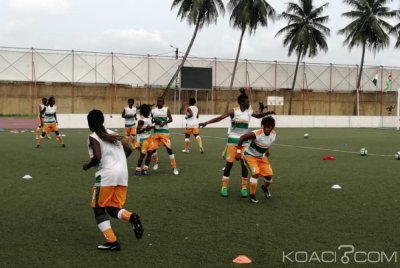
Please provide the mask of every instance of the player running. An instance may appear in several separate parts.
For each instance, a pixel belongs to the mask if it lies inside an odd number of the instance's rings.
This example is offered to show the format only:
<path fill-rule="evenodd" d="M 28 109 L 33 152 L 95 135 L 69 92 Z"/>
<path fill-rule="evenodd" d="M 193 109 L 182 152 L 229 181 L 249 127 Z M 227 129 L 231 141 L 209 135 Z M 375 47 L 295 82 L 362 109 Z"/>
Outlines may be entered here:
<path fill-rule="evenodd" d="M 120 250 L 120 245 L 112 229 L 108 215 L 114 218 L 124 221 L 129 221 L 133 226 L 135 235 L 137 239 L 141 239 L 143 232 L 143 228 L 138 214 L 127 211 L 123 208 L 126 199 L 128 182 L 128 170 L 126 158 L 131 154 L 132 150 L 130 146 L 124 141 L 122 141 L 122 137 L 104 127 L 104 114 L 99 110 L 91 110 L 87 116 L 89 128 L 93 133 L 88 137 L 90 161 L 83 165 L 83 170 L 87 170 L 91 167 L 97 167 L 91 205 L 94 212 L 96 222 L 106 241 L 107 242 L 97 247 L 100 250 L 108 250 L 115 251 Z"/>
<path fill-rule="evenodd" d="M 205 152 L 203 147 L 202 140 L 199 134 L 199 122 L 198 120 L 199 116 L 198 107 L 195 106 L 196 102 L 195 98 L 190 98 L 189 101 L 189 106 L 187 109 L 185 118 L 187 119 L 185 134 L 185 139 L 184 148 L 181 152 L 188 153 L 189 153 L 190 137 L 192 135 L 194 136 L 198 144 L 201 155 Z"/>
<path fill-rule="evenodd" d="M 223 157 L 226 162 L 222 179 L 222 185 L 220 193 L 222 197 L 228 197 L 228 188 L 230 172 L 233 166 L 236 155 L 239 150 L 241 153 L 248 144 L 246 141 L 241 147 L 238 147 L 239 138 L 244 134 L 248 132 L 250 119 L 251 117 L 262 118 L 265 116 L 275 112 L 254 113 L 250 105 L 249 99 L 243 88 L 240 89 L 241 95 L 238 96 L 237 100 L 239 107 L 234 108 L 223 114 L 208 121 L 199 124 L 200 127 L 204 127 L 209 124 L 218 122 L 228 117 L 231 119 L 231 123 L 229 131 L 227 144 L 223 153 Z M 242 167 L 241 188 L 241 196 L 244 198 L 248 197 L 247 183 L 248 181 L 248 172 L 242 159 L 240 161 Z"/>
<path fill-rule="evenodd" d="M 261 187 L 267 199 L 271 197 L 269 187 L 272 183 L 273 172 L 269 160 L 269 147 L 272 145 L 276 138 L 276 132 L 274 131 L 275 125 L 274 117 L 268 116 L 262 119 L 261 124 L 262 129 L 249 132 L 241 136 L 238 143 L 238 148 L 240 148 L 244 142 L 251 141 L 250 145 L 244 149 L 243 157 L 241 150 L 237 149 L 236 159 L 238 160 L 242 158 L 248 170 L 250 179 L 250 193 L 249 198 L 250 202 L 255 203 L 259 202 L 256 197 L 256 189 L 259 176 L 260 177 L 264 177 L 264 183 Z"/>
<path fill-rule="evenodd" d="M 122 111 L 122 116 L 125 120 L 125 136 L 127 139 L 130 145 L 134 148 L 134 144 L 136 132 L 136 125 L 137 115 L 136 117 L 137 110 L 135 106 L 134 105 L 134 99 L 130 98 L 129 100 L 128 98 L 128 106 L 124 108 L 123 113 Z"/>
<path fill-rule="evenodd" d="M 169 127 L 168 128 L 168 123 L 171 123 L 173 121 L 171 113 L 168 107 L 164 107 L 164 97 L 157 97 L 157 106 L 152 109 L 152 114 L 154 125 L 154 133 L 153 137 L 154 143 L 156 150 L 162 143 L 166 149 L 170 159 L 171 166 L 173 170 L 173 175 L 179 175 L 179 171 L 176 167 L 176 162 L 174 154 L 172 150 Z M 157 153 L 152 154 L 155 158 L 155 164 L 152 168 L 157 171 L 159 162 L 158 161 Z"/>
<path fill-rule="evenodd" d="M 44 137 L 52 132 L 55 132 L 56 136 L 56 140 L 57 140 L 61 143 L 62 147 L 65 147 L 64 141 L 62 137 L 59 132 L 58 125 L 57 127 L 58 123 L 56 112 L 57 110 L 57 106 L 55 105 L 56 101 L 54 97 L 50 97 L 47 104 L 41 112 L 41 116 L 43 116 L 43 126 L 42 133 L 37 142 L 36 148 L 39 148 L 41 144 Z"/>
<path fill-rule="evenodd" d="M 148 168 L 154 149 L 154 142 L 151 136 L 151 130 L 153 127 L 152 120 L 150 116 L 151 110 L 151 106 L 146 104 L 142 104 L 139 108 L 140 114 L 141 115 L 138 121 L 137 128 L 137 136 L 136 149 L 139 150 L 140 154 L 137 165 L 135 173 L 136 176 L 144 175 L 148 175 Z M 142 166 L 143 161 L 146 155 L 147 155 L 143 169 Z"/>

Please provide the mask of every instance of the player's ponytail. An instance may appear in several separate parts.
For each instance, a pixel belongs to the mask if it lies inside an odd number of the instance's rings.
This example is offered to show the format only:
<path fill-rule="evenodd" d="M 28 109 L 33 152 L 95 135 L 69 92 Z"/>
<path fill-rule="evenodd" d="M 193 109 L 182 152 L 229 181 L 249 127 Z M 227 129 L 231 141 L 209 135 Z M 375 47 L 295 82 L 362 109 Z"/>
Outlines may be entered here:
<path fill-rule="evenodd" d="M 109 143 L 116 144 L 117 142 L 122 140 L 122 136 L 115 134 L 108 134 L 103 124 L 104 122 L 104 117 L 103 113 L 99 110 L 95 110 L 90 111 L 87 117 L 89 126 L 90 129 L 97 134 L 100 139 L 104 141 Z"/>
<path fill-rule="evenodd" d="M 248 99 L 248 95 L 245 92 L 245 88 L 240 88 L 239 90 L 241 94 L 238 96 L 237 101 L 239 105 L 243 103 L 244 101 Z"/>

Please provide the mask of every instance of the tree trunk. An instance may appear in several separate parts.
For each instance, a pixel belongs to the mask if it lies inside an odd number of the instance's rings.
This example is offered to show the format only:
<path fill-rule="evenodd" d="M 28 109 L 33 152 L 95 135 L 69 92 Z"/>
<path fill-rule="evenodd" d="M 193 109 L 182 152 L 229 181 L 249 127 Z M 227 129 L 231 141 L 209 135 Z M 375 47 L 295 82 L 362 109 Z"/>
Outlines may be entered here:
<path fill-rule="evenodd" d="M 164 98 L 167 92 L 170 88 L 173 82 L 174 82 L 182 68 L 186 60 L 193 45 L 195 39 L 197 35 L 199 28 L 200 20 L 198 19 L 195 27 L 195 31 L 194 32 L 191 40 L 182 60 L 182 61 L 178 67 L 164 91 L 162 95 Z"/>
<path fill-rule="evenodd" d="M 366 47 L 366 43 L 364 43 L 362 49 L 362 56 L 361 61 L 360 70 L 358 74 L 357 82 L 356 87 L 356 95 L 354 101 L 353 115 L 358 115 L 359 113 L 359 98 L 358 98 L 361 85 L 362 74 L 364 65 L 365 51 Z"/>
<path fill-rule="evenodd" d="M 299 64 L 301 57 L 302 53 L 300 48 L 298 54 L 297 62 L 296 64 L 294 76 L 291 90 L 289 98 L 289 104 L 288 115 L 291 115 L 292 101 L 294 93 L 294 89 L 297 77 L 297 75 Z"/>
<path fill-rule="evenodd" d="M 225 113 L 226 112 L 228 111 L 231 99 L 231 95 L 233 94 L 230 94 L 233 87 L 233 85 L 235 77 L 238 61 L 241 49 L 243 37 L 245 33 L 246 28 L 244 27 L 242 30 L 241 34 L 238 48 L 235 60 L 233 71 L 230 84 L 228 98 L 225 109 Z"/>

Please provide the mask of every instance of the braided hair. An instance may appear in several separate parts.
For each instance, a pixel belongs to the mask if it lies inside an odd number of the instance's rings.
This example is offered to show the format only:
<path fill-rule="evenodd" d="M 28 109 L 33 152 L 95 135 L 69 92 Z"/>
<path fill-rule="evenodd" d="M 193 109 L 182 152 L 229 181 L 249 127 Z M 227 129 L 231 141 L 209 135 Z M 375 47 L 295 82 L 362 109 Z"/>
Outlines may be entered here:
<path fill-rule="evenodd" d="M 269 126 L 273 128 L 275 128 L 275 119 L 271 116 L 267 116 L 263 118 L 261 122 L 261 125 L 264 126 L 268 125 Z"/>
<path fill-rule="evenodd" d="M 241 94 L 238 96 L 237 101 L 239 105 L 242 103 L 247 99 L 248 99 L 248 95 L 245 93 L 245 89 L 244 88 L 240 88 L 239 90 Z"/>
<path fill-rule="evenodd" d="M 149 116 L 151 112 L 151 108 L 152 106 L 148 104 L 143 104 L 139 106 L 139 108 L 140 114 L 146 117 L 148 117 Z"/>
<path fill-rule="evenodd" d="M 103 113 L 99 110 L 94 109 L 88 113 L 87 118 L 89 126 L 90 129 L 97 134 L 100 139 L 104 141 L 112 144 L 116 144 L 117 142 L 122 140 L 122 136 L 115 134 L 108 134 L 103 124 L 104 122 L 104 117 Z"/>

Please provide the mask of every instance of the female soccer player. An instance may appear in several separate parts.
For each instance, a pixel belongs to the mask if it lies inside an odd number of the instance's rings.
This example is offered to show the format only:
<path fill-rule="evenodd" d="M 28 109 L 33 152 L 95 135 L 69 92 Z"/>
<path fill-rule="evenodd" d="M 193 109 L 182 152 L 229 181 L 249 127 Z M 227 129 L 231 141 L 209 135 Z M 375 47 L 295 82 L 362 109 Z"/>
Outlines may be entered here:
<path fill-rule="evenodd" d="M 179 175 L 179 172 L 176 166 L 176 162 L 174 154 L 172 150 L 170 135 L 168 124 L 173 121 L 171 113 L 168 107 L 164 107 L 164 97 L 157 97 L 157 107 L 153 108 L 151 113 L 153 118 L 154 125 L 154 133 L 153 138 L 156 150 L 162 143 L 166 149 L 169 156 L 172 169 L 174 175 Z M 158 169 L 158 161 L 157 152 L 153 154 L 155 163 L 153 167 L 154 171 Z"/>
<path fill-rule="evenodd" d="M 87 170 L 91 167 L 97 166 L 97 171 L 95 174 L 95 184 L 93 188 L 92 205 L 94 212 L 96 221 L 100 230 L 106 239 L 106 243 L 96 247 L 101 250 L 120 250 L 120 245 L 112 229 L 108 215 L 115 218 L 125 221 L 129 221 L 133 226 L 135 235 L 137 239 L 142 238 L 143 230 L 139 215 L 128 211 L 123 208 L 126 198 L 128 182 L 128 170 L 126 158 L 130 155 L 132 151 L 130 147 L 126 142 L 122 141 L 122 137 L 107 129 L 103 126 L 104 120 L 104 114 L 99 110 L 91 110 L 87 117 L 89 128 L 93 132 L 89 137 L 89 154 L 91 158 L 89 162 L 83 165 L 83 170 Z"/>
<path fill-rule="evenodd" d="M 199 116 L 198 108 L 195 106 L 196 102 L 195 98 L 190 98 L 189 101 L 189 107 L 187 108 L 186 115 L 187 122 L 186 124 L 184 149 L 181 151 L 188 154 L 189 152 L 190 137 L 192 134 L 195 138 L 199 146 L 200 153 L 203 154 L 204 152 L 203 143 L 202 145 L 202 140 L 199 134 L 199 124 L 198 120 Z"/>
<path fill-rule="evenodd" d="M 150 117 L 151 110 L 151 106 L 146 104 L 142 104 L 139 108 L 140 114 L 141 115 L 138 121 L 137 130 L 137 136 L 136 149 L 139 150 L 140 154 L 137 165 L 135 173 L 136 176 L 143 175 L 148 175 L 148 166 L 151 160 L 151 157 L 153 153 L 154 147 L 154 142 L 151 136 L 151 130 L 153 127 L 152 120 Z M 147 156 L 144 165 L 142 169 L 142 164 L 144 159 L 147 154 Z"/>
<path fill-rule="evenodd" d="M 248 132 L 250 119 L 251 117 L 260 118 L 275 112 L 254 113 L 250 105 L 249 99 L 243 88 L 240 89 L 241 95 L 238 96 L 237 100 L 239 107 L 234 108 L 223 114 L 208 121 L 199 124 L 200 127 L 204 127 L 209 124 L 218 122 L 228 117 L 231 117 L 231 125 L 229 131 L 227 144 L 223 153 L 223 157 L 226 162 L 222 179 L 221 196 L 226 198 L 228 195 L 228 187 L 230 174 L 237 151 L 242 150 L 242 148 L 238 146 L 240 136 Z M 242 167 L 241 190 L 241 196 L 244 198 L 248 197 L 247 182 L 248 172 L 242 160 L 240 162 Z M 244 147 L 248 145 L 247 143 L 243 143 Z"/>
<path fill-rule="evenodd" d="M 59 132 L 58 125 L 57 127 L 58 123 L 56 112 L 57 110 L 57 106 L 55 105 L 56 101 L 54 97 L 50 97 L 48 100 L 47 104 L 41 112 L 41 114 L 43 117 L 43 123 L 44 125 L 41 136 L 38 139 L 36 147 L 39 148 L 41 144 L 44 137 L 52 132 L 55 132 L 56 136 L 56 140 L 57 140 L 61 143 L 62 147 L 65 147 L 64 141 L 62 137 Z"/>
<path fill-rule="evenodd" d="M 45 107 L 47 104 L 47 97 L 46 99 L 45 97 L 41 99 L 41 103 L 39 104 L 38 111 L 38 124 L 37 128 L 35 132 L 36 136 L 36 140 L 40 138 L 39 137 L 42 131 L 43 125 L 43 117 L 42 112 Z"/>
<path fill-rule="evenodd" d="M 259 202 L 256 197 L 256 190 L 258 178 L 263 175 L 264 179 L 264 183 L 261 187 L 263 191 L 268 199 L 271 197 L 269 187 L 272 183 L 273 172 L 268 158 L 269 156 L 269 147 L 272 145 L 276 138 L 276 132 L 274 131 L 275 125 L 274 117 L 268 116 L 262 119 L 261 124 L 262 129 L 256 130 L 245 134 L 240 137 L 238 144 L 239 149 L 245 141 L 251 141 L 250 145 L 244 150 L 243 158 L 250 175 L 250 194 L 249 198 L 250 202 L 255 203 Z M 242 158 L 241 150 L 238 149 L 235 158 L 238 160 Z"/>
<path fill-rule="evenodd" d="M 136 116 L 137 110 L 135 106 L 134 105 L 134 99 L 130 98 L 129 100 L 128 98 L 128 106 L 124 108 L 123 113 L 122 111 L 122 116 L 125 120 L 125 136 L 128 140 L 129 144 L 134 148 L 134 143 L 136 132 Z"/>

